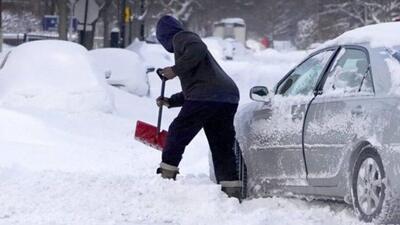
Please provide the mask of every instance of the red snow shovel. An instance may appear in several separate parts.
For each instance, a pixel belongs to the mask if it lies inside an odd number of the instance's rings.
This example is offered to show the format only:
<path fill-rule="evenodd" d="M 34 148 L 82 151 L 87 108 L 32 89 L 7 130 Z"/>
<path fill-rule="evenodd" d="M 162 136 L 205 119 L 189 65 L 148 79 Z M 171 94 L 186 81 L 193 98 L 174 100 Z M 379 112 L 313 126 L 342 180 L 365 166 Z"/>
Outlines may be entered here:
<path fill-rule="evenodd" d="M 163 150 L 164 147 L 166 142 L 167 135 L 167 131 L 163 130 L 161 132 L 161 123 L 163 106 L 161 105 L 159 108 L 157 127 L 155 127 L 152 125 L 141 121 L 137 121 L 135 135 L 135 139 L 147 145 L 159 150 Z M 161 74 L 161 69 L 157 69 L 157 73 L 159 77 L 160 77 L 162 81 L 161 92 L 161 97 L 164 98 L 166 78 Z"/>

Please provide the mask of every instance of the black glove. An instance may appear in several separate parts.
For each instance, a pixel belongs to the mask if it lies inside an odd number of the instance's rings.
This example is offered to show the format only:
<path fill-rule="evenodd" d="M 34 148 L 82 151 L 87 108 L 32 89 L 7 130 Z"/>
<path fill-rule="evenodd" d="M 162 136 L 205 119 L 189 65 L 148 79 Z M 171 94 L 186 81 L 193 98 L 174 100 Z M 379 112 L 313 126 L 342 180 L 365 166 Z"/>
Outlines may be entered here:
<path fill-rule="evenodd" d="M 165 97 L 164 98 L 160 97 L 159 96 L 156 100 L 156 102 L 157 106 L 162 107 L 160 106 L 165 106 L 169 108 L 170 106 L 170 99 Z"/>
<path fill-rule="evenodd" d="M 163 76 L 169 80 L 175 78 L 176 76 L 175 72 L 173 71 L 172 67 L 167 67 L 163 69 L 162 69 L 161 73 Z"/>

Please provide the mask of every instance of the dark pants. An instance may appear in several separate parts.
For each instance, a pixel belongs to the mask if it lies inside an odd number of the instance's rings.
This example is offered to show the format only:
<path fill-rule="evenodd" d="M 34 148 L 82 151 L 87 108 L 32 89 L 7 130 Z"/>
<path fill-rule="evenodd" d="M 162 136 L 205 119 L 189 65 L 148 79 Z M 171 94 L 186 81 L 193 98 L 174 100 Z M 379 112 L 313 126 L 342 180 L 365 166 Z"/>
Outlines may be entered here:
<path fill-rule="evenodd" d="M 172 123 L 169 128 L 166 146 L 163 151 L 162 158 L 163 162 L 174 166 L 178 166 L 182 158 L 185 148 L 203 127 L 207 137 L 211 151 L 217 181 L 227 181 L 238 180 L 237 170 L 234 150 L 235 132 L 233 122 L 238 105 L 236 104 L 216 102 L 200 101 L 185 101 L 179 114 Z"/>

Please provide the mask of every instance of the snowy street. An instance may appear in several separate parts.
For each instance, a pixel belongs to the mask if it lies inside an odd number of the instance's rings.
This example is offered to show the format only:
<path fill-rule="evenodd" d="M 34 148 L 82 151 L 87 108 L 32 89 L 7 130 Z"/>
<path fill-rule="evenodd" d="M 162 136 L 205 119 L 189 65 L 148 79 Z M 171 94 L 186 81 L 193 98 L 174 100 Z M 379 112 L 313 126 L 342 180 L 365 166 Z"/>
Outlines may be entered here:
<path fill-rule="evenodd" d="M 0 225 L 400 225 L 400 0 L 43 0 L 0 0 Z"/>
<path fill-rule="evenodd" d="M 175 225 L 198 224 L 219 224 L 280 225 L 291 224 L 318 225 L 361 224 L 354 215 L 351 206 L 339 203 L 280 198 L 257 199 L 245 200 L 242 205 L 235 199 L 230 199 L 209 179 L 208 144 L 203 133 L 197 136 L 187 149 L 181 167 L 181 172 L 176 182 L 161 179 L 154 173 L 160 161 L 160 152 L 147 147 L 133 139 L 134 126 L 138 119 L 152 123 L 156 122 L 157 110 L 154 100 L 158 95 L 160 88 L 159 78 L 153 73 L 149 74 L 151 93 L 149 97 L 140 97 L 110 86 L 106 87 L 108 95 L 112 97 L 113 110 L 98 110 L 96 104 L 105 104 L 94 99 L 86 99 L 80 109 L 73 106 L 53 108 L 49 105 L 54 99 L 36 97 L 34 89 L 26 88 L 7 95 L 0 110 L 0 146 L 2 153 L 0 160 L 0 224 L 8 225 L 37 224 L 83 224 L 87 225 L 118 224 L 171 224 Z M 249 55 L 238 61 L 223 61 L 222 65 L 240 86 L 242 96 L 241 105 L 251 101 L 246 94 L 251 86 L 262 83 L 272 87 L 288 70 L 305 56 L 305 52 L 279 53 L 271 50 L 254 55 Z M 170 58 L 160 57 L 156 60 L 147 52 L 162 51 L 152 46 L 139 46 L 141 50 L 137 51 L 145 62 L 160 68 L 172 62 Z M 179 109 L 165 110 L 163 129 L 167 128 Z M 179 82 L 175 80 L 167 82 L 167 96 L 179 90 Z M 32 79 L 30 85 L 36 88 L 48 88 L 50 81 Z M 68 70 L 65 75 L 59 74 L 67 82 Z M 219 49 L 211 49 L 216 54 Z M 94 105 L 96 109 L 87 110 Z M 80 79 L 77 75 L 75 82 Z"/>

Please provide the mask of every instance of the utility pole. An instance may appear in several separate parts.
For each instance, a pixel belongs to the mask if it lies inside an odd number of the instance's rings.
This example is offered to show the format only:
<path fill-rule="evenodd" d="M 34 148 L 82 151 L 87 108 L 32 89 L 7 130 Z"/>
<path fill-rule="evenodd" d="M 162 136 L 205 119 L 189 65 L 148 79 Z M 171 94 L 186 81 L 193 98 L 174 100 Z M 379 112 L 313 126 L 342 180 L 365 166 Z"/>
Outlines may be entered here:
<path fill-rule="evenodd" d="M 145 24 L 144 20 L 145 6 L 145 0 L 141 0 L 140 11 L 140 18 L 141 16 L 140 25 L 140 38 L 138 38 L 142 41 L 146 40 L 145 39 Z"/>
<path fill-rule="evenodd" d="M 86 41 L 87 37 L 86 38 L 87 34 L 87 24 L 88 10 L 88 6 L 89 0 L 86 0 L 85 5 L 84 21 L 82 34 L 81 39 L 81 44 L 85 46 L 86 46 L 87 40 Z"/>
<path fill-rule="evenodd" d="M 121 47 L 123 48 L 125 47 L 126 37 L 126 31 L 125 20 L 125 16 L 126 0 L 120 0 L 120 33 L 122 41 L 121 42 Z"/>

